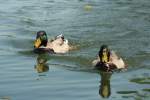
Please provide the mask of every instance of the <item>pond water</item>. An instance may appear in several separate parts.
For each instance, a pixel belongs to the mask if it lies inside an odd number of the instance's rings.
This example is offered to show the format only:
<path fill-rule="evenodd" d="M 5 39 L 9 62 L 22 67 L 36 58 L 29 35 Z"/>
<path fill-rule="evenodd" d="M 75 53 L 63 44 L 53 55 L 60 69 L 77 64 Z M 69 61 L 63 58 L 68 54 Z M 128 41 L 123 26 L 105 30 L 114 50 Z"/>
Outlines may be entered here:
<path fill-rule="evenodd" d="M 0 7 L 0 69 L 0 100 L 100 100 L 106 98 L 109 100 L 150 100 L 150 25 L 150 0 L 1 0 Z M 50 38 L 62 33 L 70 42 L 78 47 L 78 49 L 63 55 L 59 54 L 53 55 L 48 54 L 38 55 L 33 53 L 33 42 L 36 36 L 36 32 L 40 30 L 45 30 Z M 96 56 L 102 44 L 106 44 L 125 60 L 128 66 L 128 70 L 127 71 L 111 73 L 100 72 L 91 68 L 91 62 Z M 46 64 L 42 65 L 38 65 L 38 61 L 43 60 Z"/>

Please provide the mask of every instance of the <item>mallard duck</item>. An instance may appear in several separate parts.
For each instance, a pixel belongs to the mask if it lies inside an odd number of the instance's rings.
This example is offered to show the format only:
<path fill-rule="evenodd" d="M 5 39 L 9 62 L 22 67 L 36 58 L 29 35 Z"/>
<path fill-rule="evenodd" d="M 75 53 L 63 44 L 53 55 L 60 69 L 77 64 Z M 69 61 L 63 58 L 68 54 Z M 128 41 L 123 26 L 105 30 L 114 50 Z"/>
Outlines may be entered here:
<path fill-rule="evenodd" d="M 62 34 L 61 34 L 57 36 L 52 40 L 48 41 L 48 39 L 47 35 L 45 31 L 38 31 L 37 34 L 36 39 L 34 43 L 34 52 L 37 53 L 47 52 L 54 53 L 66 53 L 70 50 L 73 48 L 69 45 L 67 38 L 66 40 Z"/>
<path fill-rule="evenodd" d="M 94 66 L 99 69 L 105 71 L 111 71 L 115 69 L 121 69 L 126 68 L 126 66 L 122 58 L 119 58 L 114 51 L 110 50 L 109 49 L 107 45 L 102 45 L 99 51 L 97 59 L 92 62 L 93 66 Z"/>

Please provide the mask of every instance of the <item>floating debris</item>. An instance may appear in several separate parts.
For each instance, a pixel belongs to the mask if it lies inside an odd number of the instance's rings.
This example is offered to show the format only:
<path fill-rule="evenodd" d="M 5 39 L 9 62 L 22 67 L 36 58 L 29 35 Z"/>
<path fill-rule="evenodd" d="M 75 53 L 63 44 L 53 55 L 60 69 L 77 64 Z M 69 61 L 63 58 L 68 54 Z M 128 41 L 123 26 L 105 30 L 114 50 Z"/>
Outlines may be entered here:
<path fill-rule="evenodd" d="M 84 9 L 88 11 L 91 10 L 92 10 L 92 6 L 88 4 L 87 3 L 84 7 Z"/>

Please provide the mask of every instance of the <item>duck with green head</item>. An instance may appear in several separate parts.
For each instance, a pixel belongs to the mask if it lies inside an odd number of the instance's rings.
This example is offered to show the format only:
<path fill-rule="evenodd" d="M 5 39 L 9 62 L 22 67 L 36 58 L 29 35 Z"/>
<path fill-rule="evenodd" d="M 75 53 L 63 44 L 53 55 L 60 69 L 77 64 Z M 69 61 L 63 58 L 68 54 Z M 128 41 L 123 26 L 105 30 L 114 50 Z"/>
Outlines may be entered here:
<path fill-rule="evenodd" d="M 41 46 L 45 46 L 46 47 L 48 41 L 46 32 L 44 31 L 38 31 L 37 34 L 36 39 L 34 43 L 34 47 L 37 48 L 39 48 Z"/>
<path fill-rule="evenodd" d="M 38 31 L 37 34 L 36 39 L 34 43 L 34 52 L 39 53 L 45 52 L 56 53 L 66 53 L 71 50 L 72 50 L 72 46 L 70 46 L 67 39 L 66 40 L 62 34 L 61 34 L 55 37 L 56 38 L 50 41 L 48 41 L 48 39 L 47 35 L 45 31 Z"/>
<path fill-rule="evenodd" d="M 48 43 L 48 40 L 47 35 L 45 31 L 38 31 L 37 33 L 36 40 L 34 42 L 34 52 L 36 53 L 40 53 L 47 52 L 54 53 L 54 50 L 51 48 L 46 48 Z"/>
<path fill-rule="evenodd" d="M 102 45 L 100 48 L 98 55 L 98 58 L 92 62 L 93 66 L 95 66 L 95 67 L 104 71 L 111 71 L 115 69 L 122 69 L 126 67 L 124 61 L 123 62 L 122 58 L 119 58 L 114 51 L 110 50 L 107 45 Z"/>

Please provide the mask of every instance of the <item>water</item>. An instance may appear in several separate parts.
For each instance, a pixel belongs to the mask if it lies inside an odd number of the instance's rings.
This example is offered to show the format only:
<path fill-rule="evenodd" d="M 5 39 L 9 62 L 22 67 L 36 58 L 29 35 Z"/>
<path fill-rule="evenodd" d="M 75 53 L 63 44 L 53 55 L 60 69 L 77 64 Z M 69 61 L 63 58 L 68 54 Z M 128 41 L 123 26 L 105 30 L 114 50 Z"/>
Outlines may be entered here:
<path fill-rule="evenodd" d="M 150 45 L 149 41 L 150 37 L 150 0 L 0 0 L 0 52 L 0 100 L 66 100 L 100 100 L 106 97 L 110 100 L 149 100 L 150 88 L 150 61 L 149 63 L 150 55 Z M 71 43 L 78 46 L 78 50 L 73 51 L 63 55 L 39 55 L 32 53 L 34 39 L 38 30 L 45 30 L 50 38 L 62 33 L 68 38 Z M 124 72 L 107 73 L 99 72 L 91 68 L 91 62 L 95 57 L 99 49 L 102 44 L 107 44 L 122 57 L 128 65 L 128 70 Z M 37 65 L 37 57 L 39 61 L 46 61 L 46 64 L 42 65 Z"/>

